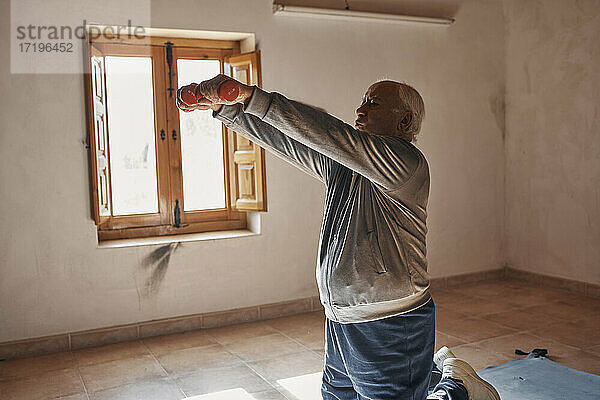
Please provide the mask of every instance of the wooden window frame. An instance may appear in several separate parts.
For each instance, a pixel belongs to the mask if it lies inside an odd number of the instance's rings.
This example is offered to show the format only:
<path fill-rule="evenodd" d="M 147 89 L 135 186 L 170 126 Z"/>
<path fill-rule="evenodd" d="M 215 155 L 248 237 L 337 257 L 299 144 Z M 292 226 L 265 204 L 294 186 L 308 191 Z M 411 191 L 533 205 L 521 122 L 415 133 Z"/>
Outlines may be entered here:
<path fill-rule="evenodd" d="M 169 82 L 169 70 L 166 66 L 165 42 L 172 42 L 172 59 L 171 74 L 173 87 L 177 90 L 177 59 L 219 59 L 222 73 L 229 75 L 237 73 L 236 68 L 250 68 L 247 83 L 260 86 L 260 61 L 259 52 L 240 54 L 240 42 L 233 41 L 165 37 L 152 36 L 146 38 L 142 44 L 136 39 L 107 40 L 103 37 L 87 41 L 87 53 L 85 59 L 85 79 L 92 209 L 92 215 L 98 228 L 98 241 L 197 233 L 201 232 L 246 229 L 247 211 L 267 211 L 264 157 L 263 149 L 222 125 L 223 162 L 225 201 L 225 208 L 184 212 L 181 140 L 171 140 L 171 131 L 180 132 L 179 115 L 174 98 L 170 98 L 167 89 Z M 112 189 L 110 185 L 110 152 L 108 138 L 105 73 L 103 64 L 105 56 L 150 56 L 152 60 L 155 126 L 155 141 L 157 180 L 158 212 L 151 214 L 140 214 L 121 216 L 112 215 Z M 179 202 L 181 213 L 181 225 L 176 228 L 173 212 L 175 200 Z M 98 172 L 98 156 L 102 152 L 105 156 L 107 168 Z M 159 134 L 163 129 L 166 133 L 167 140 L 161 140 Z M 96 93 L 96 89 L 104 99 L 102 106 L 97 106 L 101 101 Z M 102 63 L 101 80 L 98 70 L 93 68 Z M 102 174 L 104 182 L 99 179 Z"/>

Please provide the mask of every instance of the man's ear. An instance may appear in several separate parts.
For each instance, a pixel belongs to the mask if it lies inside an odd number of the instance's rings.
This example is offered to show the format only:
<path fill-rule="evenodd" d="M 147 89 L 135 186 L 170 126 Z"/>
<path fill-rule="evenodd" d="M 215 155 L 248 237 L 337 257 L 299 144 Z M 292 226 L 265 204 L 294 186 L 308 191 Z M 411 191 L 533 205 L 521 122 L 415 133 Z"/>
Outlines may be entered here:
<path fill-rule="evenodd" d="M 412 112 L 408 111 L 405 111 L 403 115 L 401 117 L 398 123 L 398 129 L 402 132 L 406 132 L 411 125 L 413 121 L 413 116 Z"/>

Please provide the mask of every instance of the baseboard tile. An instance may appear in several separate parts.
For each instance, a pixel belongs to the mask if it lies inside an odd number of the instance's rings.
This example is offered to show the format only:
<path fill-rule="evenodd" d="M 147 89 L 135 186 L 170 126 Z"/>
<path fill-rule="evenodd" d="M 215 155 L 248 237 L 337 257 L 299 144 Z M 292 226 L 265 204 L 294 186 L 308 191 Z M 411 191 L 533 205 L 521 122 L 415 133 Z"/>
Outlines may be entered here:
<path fill-rule="evenodd" d="M 297 300 L 283 302 L 262 306 L 258 306 L 259 312 L 259 320 L 276 318 L 280 317 L 309 312 L 312 312 L 312 298 L 306 298 Z"/>
<path fill-rule="evenodd" d="M 324 311 L 324 308 L 322 304 L 321 305 L 320 297 L 318 296 L 314 296 L 312 297 L 311 298 L 311 311 Z"/>
<path fill-rule="evenodd" d="M 539 287 L 543 287 L 559 289 L 592 297 L 600 297 L 600 285 L 592 283 L 557 277 L 526 271 L 509 266 L 507 266 L 506 269 L 505 274 L 508 279 L 516 279 L 525 281 L 534 284 Z"/>
<path fill-rule="evenodd" d="M 545 287 L 549 287 L 561 289 L 585 295 L 586 291 L 586 284 L 585 282 L 567 279 L 554 277 L 545 275 L 540 276 L 541 281 L 540 286 Z"/>
<path fill-rule="evenodd" d="M 440 277 L 436 278 L 431 278 L 430 281 L 430 289 L 445 289 L 447 286 L 446 278 L 444 277 Z"/>
<path fill-rule="evenodd" d="M 0 360 L 15 359 L 103 345 L 149 337 L 223 326 L 247 322 L 251 322 L 314 311 L 323 311 L 318 295 L 294 300 L 223 311 L 149 321 L 128 325 L 55 335 L 51 336 L 0 343 Z M 431 289 L 444 289 L 477 282 L 507 279 L 517 279 L 532 283 L 538 286 L 557 288 L 595 297 L 600 297 L 600 285 L 543 275 L 521 270 L 508 266 L 504 268 L 430 279 Z"/>
<path fill-rule="evenodd" d="M 0 343 L 0 361 L 41 355 L 104 345 L 175 333 L 181 333 L 194 330 L 212 328 L 273 318 L 280 316 L 311 312 L 313 308 L 313 296 L 295 300 L 229 310 L 148 321 L 127 325 L 75 332 L 37 338 L 33 338 Z M 261 319 L 261 310 L 263 315 Z"/>
<path fill-rule="evenodd" d="M 246 307 L 232 310 L 202 314 L 202 328 L 213 328 L 248 322 L 257 321 L 260 314 L 259 307 Z"/>
<path fill-rule="evenodd" d="M 69 333 L 38 338 L 28 339 L 6 342 L 0 344 L 0 361 L 27 357 L 37 355 L 62 352 L 70 349 L 69 340 Z"/>
<path fill-rule="evenodd" d="M 445 277 L 433 278 L 430 281 L 430 288 L 435 289 L 443 289 L 456 287 L 461 285 L 479 282 L 489 280 L 502 280 L 505 276 L 504 268 L 498 268 L 500 269 L 495 269 L 455 275 Z"/>
<path fill-rule="evenodd" d="M 586 295 L 592 297 L 600 298 L 600 285 L 596 284 L 588 283 L 586 285 Z"/>
<path fill-rule="evenodd" d="M 71 343 L 70 348 L 72 350 L 98 346 L 115 343 L 128 341 L 137 339 L 139 336 L 139 330 L 137 325 L 127 325 L 107 329 L 103 328 L 94 330 L 79 332 L 69 334 Z"/>
<path fill-rule="evenodd" d="M 202 315 L 193 315 L 184 317 L 164 319 L 160 320 L 147 322 L 139 324 L 139 338 L 146 338 L 176 333 L 181 333 L 194 330 L 202 329 Z"/>
<path fill-rule="evenodd" d="M 507 279 L 513 279 L 522 281 L 530 283 L 536 286 L 541 286 L 541 277 L 539 274 L 535 274 L 531 272 L 521 270 L 506 266 L 505 275 Z"/>
<path fill-rule="evenodd" d="M 496 269 L 484 271 L 484 279 L 482 280 L 503 280 L 505 277 L 505 268 L 499 268 L 501 269 Z"/>

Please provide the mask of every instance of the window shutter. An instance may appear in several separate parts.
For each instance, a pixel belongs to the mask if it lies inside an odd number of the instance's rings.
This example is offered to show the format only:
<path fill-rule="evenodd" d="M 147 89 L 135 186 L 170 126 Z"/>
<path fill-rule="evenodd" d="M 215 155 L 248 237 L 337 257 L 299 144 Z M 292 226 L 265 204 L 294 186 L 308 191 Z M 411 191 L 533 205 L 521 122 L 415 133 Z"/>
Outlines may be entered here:
<path fill-rule="evenodd" d="M 92 89 L 87 91 L 92 95 L 88 102 L 90 145 L 90 160 L 92 168 L 92 193 L 94 221 L 99 225 L 111 216 L 109 157 L 106 103 L 106 93 L 104 56 L 99 50 L 91 45 L 89 84 Z"/>
<path fill-rule="evenodd" d="M 237 211 L 267 211 L 266 194 L 265 161 L 264 149 L 240 135 L 228 129 L 228 146 L 231 188 L 230 189 L 232 205 Z M 247 85 L 255 85 L 261 87 L 260 51 L 232 56 L 226 59 L 225 71 L 233 78 Z"/>

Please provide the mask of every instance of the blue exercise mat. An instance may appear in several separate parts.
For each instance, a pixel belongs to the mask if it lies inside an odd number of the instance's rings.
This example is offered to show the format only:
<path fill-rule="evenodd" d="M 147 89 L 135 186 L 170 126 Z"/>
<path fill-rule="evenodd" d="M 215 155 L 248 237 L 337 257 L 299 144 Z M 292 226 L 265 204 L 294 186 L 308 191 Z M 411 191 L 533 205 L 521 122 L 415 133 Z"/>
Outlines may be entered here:
<path fill-rule="evenodd" d="M 477 372 L 481 377 L 492 384 L 498 391 L 502 400 L 550 400 L 554 399 L 561 400 L 600 400 L 600 376 L 580 371 L 567 367 L 535 354 L 529 354 L 526 358 L 516 359 L 501 365 L 489 367 Z"/>

